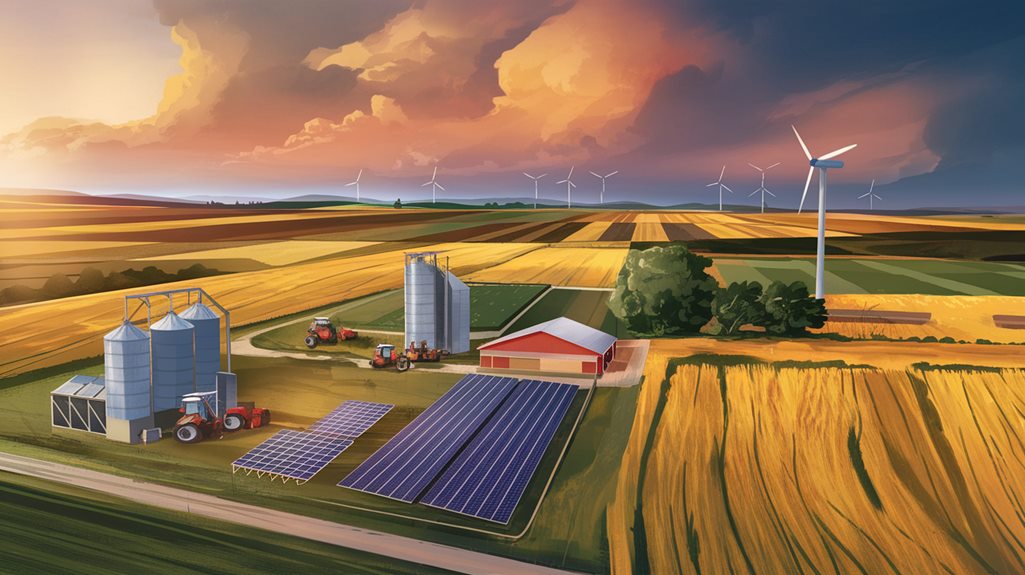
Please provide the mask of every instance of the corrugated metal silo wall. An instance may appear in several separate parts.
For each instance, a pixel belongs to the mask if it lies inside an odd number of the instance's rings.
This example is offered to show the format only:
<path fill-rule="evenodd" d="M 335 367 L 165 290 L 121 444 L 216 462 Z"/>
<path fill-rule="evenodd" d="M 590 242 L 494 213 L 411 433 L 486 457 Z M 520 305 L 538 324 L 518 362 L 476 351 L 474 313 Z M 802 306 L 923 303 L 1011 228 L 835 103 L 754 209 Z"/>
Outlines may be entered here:
<path fill-rule="evenodd" d="M 443 279 L 437 268 L 423 261 L 413 260 L 406 266 L 405 275 L 405 343 L 427 341 L 429 347 L 438 347 L 440 343 L 441 327 L 444 320 L 439 299 L 443 294 Z"/>
<path fill-rule="evenodd" d="M 208 306 L 198 302 L 181 313 L 179 317 L 194 325 L 195 363 L 195 385 L 196 391 L 214 391 L 216 387 L 216 375 L 220 368 L 220 318 Z"/>
<path fill-rule="evenodd" d="M 151 410 L 151 396 L 150 375 L 151 363 L 150 336 L 142 330 L 126 322 L 120 327 L 107 334 L 104 339 L 104 357 L 105 369 L 104 378 L 106 389 L 106 418 L 131 420 L 150 416 Z"/>
<path fill-rule="evenodd" d="M 448 313 L 451 330 L 447 348 L 452 353 L 462 353 L 470 351 L 470 288 L 455 276 L 450 274 L 449 281 L 451 308 Z"/>
<path fill-rule="evenodd" d="M 151 326 L 153 373 L 154 409 L 158 411 L 179 408 L 182 395 L 195 391 L 194 374 L 194 326 L 173 313 L 169 314 Z"/>

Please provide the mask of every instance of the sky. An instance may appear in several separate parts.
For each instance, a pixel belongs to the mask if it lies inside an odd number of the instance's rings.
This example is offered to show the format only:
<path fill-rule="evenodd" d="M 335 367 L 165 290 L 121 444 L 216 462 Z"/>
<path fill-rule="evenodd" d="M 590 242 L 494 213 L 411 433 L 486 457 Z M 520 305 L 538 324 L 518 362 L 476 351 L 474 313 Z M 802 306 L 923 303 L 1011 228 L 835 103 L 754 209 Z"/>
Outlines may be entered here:
<path fill-rule="evenodd" d="M 855 142 L 859 146 L 841 157 L 847 166 L 830 174 L 829 206 L 855 207 L 873 179 L 884 207 L 1025 206 L 1025 3 L 1018 0 L 970 2 L 945 0 L 778 2 L 751 0 L 519 0 L 513 3 L 472 0 L 154 0 L 0 0 L 0 187 L 184 196 L 263 197 L 353 193 L 349 183 L 362 168 L 361 192 L 383 200 L 428 198 L 427 182 L 435 165 L 447 199 L 531 196 L 534 184 L 521 173 L 543 174 L 542 197 L 565 199 L 565 185 L 556 185 L 574 165 L 574 201 L 597 202 L 601 182 L 590 173 L 620 172 L 608 180 L 607 200 L 639 200 L 662 204 L 717 201 L 716 189 L 707 187 L 726 165 L 727 203 L 757 203 L 758 173 L 748 165 L 782 164 L 766 174 L 771 206 L 794 207 L 799 201 L 809 166 L 789 126 L 795 125 L 817 155 Z"/>

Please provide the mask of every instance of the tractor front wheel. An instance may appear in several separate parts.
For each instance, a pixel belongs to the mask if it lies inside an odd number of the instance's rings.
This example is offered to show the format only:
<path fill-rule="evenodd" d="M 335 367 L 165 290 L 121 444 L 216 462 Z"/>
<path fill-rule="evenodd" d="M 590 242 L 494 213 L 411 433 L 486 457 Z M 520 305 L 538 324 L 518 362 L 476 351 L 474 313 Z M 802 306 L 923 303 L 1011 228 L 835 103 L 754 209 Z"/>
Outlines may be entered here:
<path fill-rule="evenodd" d="M 201 434 L 199 428 L 194 424 L 188 423 L 178 427 L 175 431 L 175 437 L 179 442 L 189 444 L 198 442 L 201 438 Z"/>
<path fill-rule="evenodd" d="M 312 349 L 316 347 L 317 343 L 317 339 L 315 336 L 311 335 L 305 338 L 305 343 L 308 348 Z"/>
<path fill-rule="evenodd" d="M 410 366 L 410 360 L 405 357 L 401 357 L 396 360 L 396 369 L 400 372 L 404 372 L 408 370 Z"/>
<path fill-rule="evenodd" d="M 245 425 L 245 420 L 243 416 L 237 413 L 233 413 L 226 416 L 223 421 L 224 431 L 233 432 L 243 429 Z"/>

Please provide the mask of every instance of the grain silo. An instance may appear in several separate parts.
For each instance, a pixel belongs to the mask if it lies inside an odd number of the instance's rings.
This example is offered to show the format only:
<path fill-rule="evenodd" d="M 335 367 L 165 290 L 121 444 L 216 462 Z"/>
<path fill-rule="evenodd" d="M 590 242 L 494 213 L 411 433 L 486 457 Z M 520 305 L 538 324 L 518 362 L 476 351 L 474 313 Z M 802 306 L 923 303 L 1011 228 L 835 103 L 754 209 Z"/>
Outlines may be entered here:
<path fill-rule="evenodd" d="M 437 348 L 447 350 L 452 353 L 469 352 L 470 316 L 469 288 L 446 269 L 438 267 L 436 251 L 405 254 L 405 343 L 426 341 L 429 348 Z"/>
<path fill-rule="evenodd" d="M 106 388 L 106 430 L 108 438 L 129 443 L 138 443 L 141 430 L 153 426 L 151 387 L 150 335 L 125 320 L 123 324 L 104 336 L 104 357 L 105 371 L 103 380 Z"/>
<path fill-rule="evenodd" d="M 194 325 L 195 375 L 195 392 L 214 391 L 216 387 L 216 375 L 220 368 L 220 318 L 213 310 L 201 302 L 197 302 L 182 312 L 179 317 Z"/>
<path fill-rule="evenodd" d="M 154 411 L 159 412 L 165 410 L 179 408 L 182 395 L 195 391 L 195 380 L 194 325 L 180 317 L 171 310 L 165 317 L 150 326 L 152 341 L 152 370 L 154 401 Z"/>

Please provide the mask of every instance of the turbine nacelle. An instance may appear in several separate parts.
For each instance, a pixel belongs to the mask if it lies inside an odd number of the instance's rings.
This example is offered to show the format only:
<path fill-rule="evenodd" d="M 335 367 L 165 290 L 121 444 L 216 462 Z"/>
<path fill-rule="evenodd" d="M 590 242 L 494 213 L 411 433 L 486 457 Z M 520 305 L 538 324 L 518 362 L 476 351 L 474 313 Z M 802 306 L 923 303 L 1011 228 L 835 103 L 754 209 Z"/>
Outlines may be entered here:
<path fill-rule="evenodd" d="M 829 169 L 840 168 L 844 168 L 844 162 L 837 160 L 823 160 L 814 158 L 809 161 L 811 167 Z"/>

